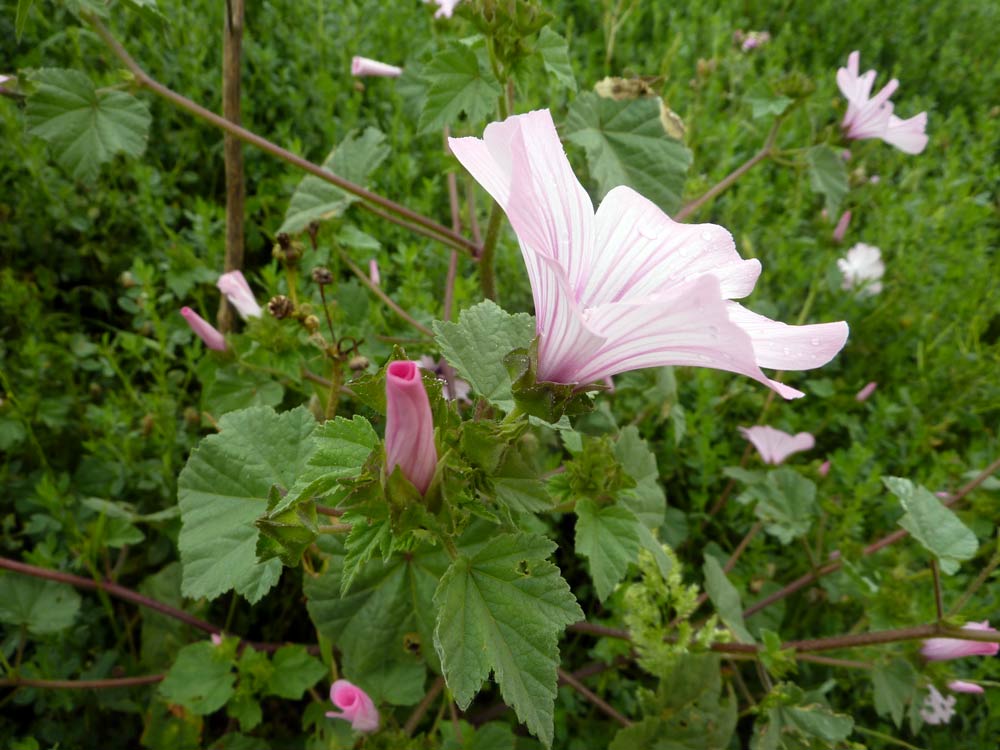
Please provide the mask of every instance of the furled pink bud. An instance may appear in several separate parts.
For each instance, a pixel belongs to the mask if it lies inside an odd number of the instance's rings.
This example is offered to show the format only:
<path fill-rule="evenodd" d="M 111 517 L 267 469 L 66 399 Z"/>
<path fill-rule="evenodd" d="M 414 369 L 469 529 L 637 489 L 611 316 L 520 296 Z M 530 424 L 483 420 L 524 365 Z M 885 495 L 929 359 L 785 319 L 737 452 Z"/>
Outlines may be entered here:
<path fill-rule="evenodd" d="M 379 727 L 379 714 L 371 699 L 365 691 L 346 680 L 342 679 L 333 682 L 330 691 L 330 700 L 342 712 L 326 712 L 327 717 L 349 721 L 353 729 L 360 732 L 368 733 L 376 731 Z"/>
<path fill-rule="evenodd" d="M 417 364 L 411 361 L 399 360 L 389 364 L 386 375 L 386 398 L 387 414 L 385 436 L 387 471 L 390 475 L 397 466 L 421 493 L 425 493 L 431 482 L 437 463 L 437 455 L 434 442 L 434 426 L 429 402 Z"/>
<path fill-rule="evenodd" d="M 222 645 L 223 641 L 223 636 L 218 633 L 212 633 L 210 636 L 210 640 L 214 646 L 218 646 Z"/>
<path fill-rule="evenodd" d="M 748 428 L 742 427 L 738 428 L 745 438 L 751 442 L 758 451 L 763 461 L 768 464 L 777 465 L 783 462 L 787 457 L 793 453 L 811 449 L 815 443 L 813 435 L 803 432 L 793 435 L 768 426 L 756 426 Z"/>
<path fill-rule="evenodd" d="M 924 640 L 921 653 L 927 660 L 932 661 L 955 659 L 970 656 L 992 656 L 997 654 L 1000 649 L 1000 643 L 985 642 L 947 638 L 933 638 Z M 995 628 L 990 627 L 988 620 L 980 623 L 970 622 L 963 626 L 963 630 L 975 631 L 998 632 Z"/>
<path fill-rule="evenodd" d="M 858 391 L 855 397 L 856 401 L 863 402 L 867 400 L 873 394 L 877 387 L 877 381 L 871 381 Z"/>
<path fill-rule="evenodd" d="M 372 59 L 359 56 L 352 57 L 351 72 L 353 76 L 360 77 L 398 77 L 403 73 L 402 68 L 385 63 Z"/>
<path fill-rule="evenodd" d="M 821 477 L 826 477 L 829 473 L 831 468 L 831 464 L 830 460 L 826 460 L 818 467 L 818 472 Z"/>
<path fill-rule="evenodd" d="M 964 693 L 981 694 L 984 692 L 984 688 L 980 685 L 970 682 L 958 680 L 950 681 L 947 686 L 950 691 Z"/>
<path fill-rule="evenodd" d="M 371 259 L 369 262 L 369 276 L 372 283 L 378 287 L 380 284 L 380 274 L 378 265 L 376 259 Z"/>
<path fill-rule="evenodd" d="M 262 312 L 247 281 L 241 271 L 236 270 L 222 274 L 217 281 L 217 287 L 237 310 L 243 319 L 251 317 L 260 317 Z"/>
<path fill-rule="evenodd" d="M 852 214 L 850 210 L 843 212 L 833 231 L 832 236 L 833 240 L 838 243 L 842 242 L 846 233 L 852 217 Z"/>
<path fill-rule="evenodd" d="M 208 348 L 217 351 L 223 351 L 227 348 L 223 335 L 215 328 L 201 317 L 193 310 L 186 306 L 181 309 L 181 314 L 185 319 L 191 328 L 203 341 Z"/>

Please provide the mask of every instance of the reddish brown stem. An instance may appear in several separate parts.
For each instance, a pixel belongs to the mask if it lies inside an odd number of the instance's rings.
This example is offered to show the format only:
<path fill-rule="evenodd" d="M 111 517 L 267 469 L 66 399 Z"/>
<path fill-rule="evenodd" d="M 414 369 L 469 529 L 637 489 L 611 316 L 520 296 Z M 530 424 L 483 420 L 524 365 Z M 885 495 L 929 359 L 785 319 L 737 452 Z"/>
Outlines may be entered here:
<path fill-rule="evenodd" d="M 623 726 L 624 727 L 632 726 L 632 722 L 608 703 L 594 693 L 571 674 L 560 668 L 558 668 L 558 675 L 560 680 L 571 687 L 600 710 Z"/>
<path fill-rule="evenodd" d="M 51 680 L 24 678 L 18 678 L 0 679 L 0 687 L 30 687 L 44 689 L 68 689 L 72 690 L 122 688 L 148 685 L 160 682 L 166 677 L 163 673 L 123 678 L 84 680 Z"/>

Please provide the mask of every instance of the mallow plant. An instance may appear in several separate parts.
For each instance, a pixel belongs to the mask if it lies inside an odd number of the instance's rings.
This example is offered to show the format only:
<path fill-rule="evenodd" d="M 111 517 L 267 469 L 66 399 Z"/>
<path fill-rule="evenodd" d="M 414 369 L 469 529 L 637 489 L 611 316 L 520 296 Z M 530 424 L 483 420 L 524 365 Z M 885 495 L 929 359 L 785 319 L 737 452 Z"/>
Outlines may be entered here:
<path fill-rule="evenodd" d="M 150 130 L 149 94 L 305 172 L 274 235 L 272 266 L 220 274 L 217 287 L 243 320 L 242 331 L 218 330 L 207 309 L 178 311 L 204 345 L 199 370 L 207 433 L 178 477 L 176 549 L 184 598 L 209 601 L 230 593 L 252 606 L 297 578 L 302 592 L 284 611 L 316 634 L 304 643 L 261 643 L 117 584 L 10 560 L 1 582 L 0 621 L 21 628 L 16 660 L 4 659 L 4 688 L 56 688 L 20 665 L 25 640 L 73 621 L 47 622 L 36 610 L 76 596 L 68 586 L 91 589 L 173 616 L 212 636 L 180 647 L 165 674 L 121 676 L 80 687 L 151 686 L 144 700 L 183 719 L 226 715 L 218 742 L 272 736 L 261 702 L 312 700 L 303 717 L 309 747 L 529 747 L 494 702 L 545 747 L 586 742 L 569 718 L 556 725 L 560 684 L 613 725 L 604 735 L 612 748 L 859 748 L 852 706 L 835 704 L 804 664 L 871 671 L 874 708 L 902 733 L 950 718 L 958 692 L 978 692 L 983 686 L 930 662 L 996 654 L 1000 634 L 964 615 L 998 561 L 996 556 L 948 610 L 941 582 L 975 557 L 980 541 L 952 508 L 992 475 L 996 463 L 944 498 L 905 478 L 884 477 L 901 528 L 863 548 L 828 549 L 802 580 L 749 592 L 729 579 L 745 549 L 763 540 L 814 555 L 808 540 L 821 523 L 821 490 L 792 456 L 817 445 L 811 433 L 791 435 L 764 423 L 774 394 L 797 405 L 796 373 L 822 369 L 842 352 L 850 328 L 807 303 L 799 320 L 786 324 L 743 305 L 765 268 L 737 251 L 731 228 L 688 219 L 760 162 L 778 156 L 781 125 L 798 114 L 815 84 L 792 77 L 752 101 L 753 117 L 771 122 L 763 149 L 703 195 L 681 201 L 691 154 L 677 138 L 675 118 L 649 82 L 623 78 L 578 94 L 563 113 L 517 97 L 533 71 L 577 91 L 569 49 L 552 16 L 535 0 L 438 1 L 435 37 L 404 62 L 355 56 L 350 74 L 394 79 L 404 91 L 417 133 L 440 136 L 448 149 L 450 227 L 365 187 L 391 148 L 375 125 L 352 132 L 318 166 L 151 79 L 108 27 L 108 6 L 78 0 L 73 14 L 122 64 L 121 85 L 100 89 L 84 70 L 18 70 L 16 87 L 27 97 L 28 136 L 44 139 L 61 168 L 86 178 L 117 153 L 139 158 Z M 757 426 L 735 424 L 769 468 L 751 469 L 749 448 L 716 506 L 689 521 L 703 524 L 738 505 L 754 520 L 731 555 L 674 539 L 656 457 L 641 422 L 599 430 L 617 376 L 637 370 L 649 377 L 648 407 L 660 408 L 676 367 L 715 369 L 770 393 Z M 833 635 L 804 633 L 778 618 L 750 623 L 750 617 L 885 546 L 908 543 L 934 594 L 933 616 Z M 790 150 L 833 217 L 849 189 L 841 148 L 848 139 L 877 138 L 915 156 L 928 144 L 926 113 L 901 121 L 893 112 L 894 80 L 871 98 L 874 71 L 860 74 L 857 51 L 831 76 L 848 100 L 841 128 L 834 110 L 815 141 Z M 361 206 L 449 255 L 442 319 L 406 309 L 383 288 L 377 264 L 358 260 L 373 244 L 350 220 Z M 494 254 L 508 223 L 520 251 L 534 314 L 501 308 Z M 841 264 L 844 287 L 877 296 L 885 267 L 860 242 Z M 352 316 L 350 289 L 364 290 L 409 337 Z M 476 272 L 482 299 L 452 316 L 459 261 Z M 162 23 L 156 2 L 127 0 L 110 7 Z M 565 662 L 567 633 L 581 656 L 580 639 L 594 639 L 590 664 Z M 488 198 L 480 231 L 475 188 L 457 190 L 467 172 Z M 582 149 L 589 180 L 567 158 L 564 141 Z M 615 670 L 629 676 L 600 685 L 585 680 Z M 869 663 L 843 656 L 849 649 L 868 649 Z"/>

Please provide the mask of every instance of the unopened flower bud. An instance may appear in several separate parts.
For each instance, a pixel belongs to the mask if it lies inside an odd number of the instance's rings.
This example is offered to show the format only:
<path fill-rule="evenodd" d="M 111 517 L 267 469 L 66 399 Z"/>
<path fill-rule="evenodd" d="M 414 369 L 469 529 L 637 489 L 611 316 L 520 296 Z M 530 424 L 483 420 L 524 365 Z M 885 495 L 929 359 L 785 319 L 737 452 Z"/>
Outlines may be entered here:
<path fill-rule="evenodd" d="M 318 317 L 314 315 L 308 315 L 303 319 L 303 324 L 310 333 L 317 331 L 320 325 L 320 322 Z"/>
<path fill-rule="evenodd" d="M 369 361 L 368 358 L 361 355 L 354 355 L 349 361 L 349 368 L 353 371 L 363 371 L 367 369 L 369 365 Z"/>
<path fill-rule="evenodd" d="M 269 301 L 267 306 L 269 311 L 273 317 L 280 320 L 288 317 L 294 313 L 295 307 L 293 302 L 286 295 L 276 295 Z"/>
<path fill-rule="evenodd" d="M 183 413 L 184 422 L 190 427 L 194 428 L 199 426 L 201 422 L 201 417 L 199 411 L 192 407 L 187 407 Z"/>
<path fill-rule="evenodd" d="M 134 277 L 132 273 L 128 271 L 123 271 L 119 277 L 119 281 L 124 288 L 131 288 L 137 285 L 137 282 Z"/>
<path fill-rule="evenodd" d="M 315 282 L 321 285 L 327 285 L 333 283 L 333 275 L 329 269 L 319 266 L 321 267 L 315 267 L 312 271 L 312 277 Z"/>

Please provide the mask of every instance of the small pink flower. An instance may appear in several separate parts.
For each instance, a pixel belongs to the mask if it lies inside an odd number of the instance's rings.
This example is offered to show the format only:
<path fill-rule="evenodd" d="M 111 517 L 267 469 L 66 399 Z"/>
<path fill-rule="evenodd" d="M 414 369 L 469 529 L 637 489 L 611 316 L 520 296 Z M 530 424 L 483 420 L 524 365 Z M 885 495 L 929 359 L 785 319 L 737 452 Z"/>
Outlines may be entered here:
<path fill-rule="evenodd" d="M 926 111 L 906 120 L 902 120 L 893 114 L 893 105 L 889 99 L 898 87 L 898 81 L 894 78 L 874 96 L 869 98 L 876 75 L 874 69 L 859 75 L 859 51 L 854 51 L 849 55 L 847 68 L 838 69 L 836 80 L 841 92 L 848 99 L 848 108 L 841 126 L 847 138 L 854 139 L 879 138 L 909 154 L 917 154 L 923 151 L 928 141 L 925 131 L 927 119 Z"/>
<path fill-rule="evenodd" d="M 871 296 L 880 293 L 883 287 L 881 280 L 885 272 L 885 266 L 881 256 L 881 251 L 878 247 L 862 243 L 858 243 L 849 249 L 845 257 L 837 260 L 837 264 L 843 277 L 842 288 L 846 290 L 859 289 L 859 296 Z"/>
<path fill-rule="evenodd" d="M 387 473 L 391 474 L 397 465 L 421 493 L 425 493 L 431 482 L 437 465 L 437 456 L 434 440 L 434 426 L 428 398 L 417 364 L 411 361 L 399 360 L 389 364 L 386 374 L 386 396 L 387 414 L 385 434 Z"/>
<path fill-rule="evenodd" d="M 403 72 L 402 68 L 368 58 L 359 56 L 352 57 L 351 70 L 352 75 L 358 77 L 399 77 Z"/>
<path fill-rule="evenodd" d="M 980 694 L 984 693 L 984 688 L 980 685 L 970 682 L 958 680 L 953 680 L 946 685 L 950 691 L 955 692 L 976 694 Z"/>
<path fill-rule="evenodd" d="M 218 633 L 212 633 L 210 636 L 210 640 L 214 646 L 218 646 L 222 645 L 223 641 L 223 636 Z"/>
<path fill-rule="evenodd" d="M 770 41 L 770 34 L 766 31 L 749 31 L 742 40 L 741 47 L 741 51 L 748 52 L 762 46 Z"/>
<path fill-rule="evenodd" d="M 821 477 L 826 477 L 829 473 L 831 469 L 831 460 L 826 460 L 818 467 L 818 472 Z"/>
<path fill-rule="evenodd" d="M 769 426 L 755 426 L 749 428 L 739 427 L 741 434 L 754 445 L 764 462 L 773 465 L 781 464 L 791 454 L 811 449 L 815 443 L 814 437 L 809 433 L 803 432 L 793 435 Z"/>
<path fill-rule="evenodd" d="M 217 351 L 224 351 L 227 347 L 222 333 L 221 333 L 189 307 L 186 306 L 181 308 L 180 312 L 191 328 L 203 341 L 208 348 Z"/>
<path fill-rule="evenodd" d="M 876 175 L 872 175 L 869 179 L 869 183 L 875 185 L 880 183 L 881 179 L 879 175 L 875 174 Z"/>
<path fill-rule="evenodd" d="M 369 262 L 369 276 L 372 283 L 378 287 L 380 284 L 380 274 L 378 265 L 376 259 L 371 259 Z"/>
<path fill-rule="evenodd" d="M 371 699 L 365 691 L 346 680 L 341 679 L 332 683 L 330 691 L 330 700 L 341 712 L 325 712 L 327 717 L 349 721 L 354 730 L 365 733 L 375 732 L 379 727 L 379 714 Z"/>
<path fill-rule="evenodd" d="M 932 725 L 937 725 L 948 723 L 955 713 L 954 706 L 957 699 L 953 696 L 944 696 L 931 684 L 928 688 L 928 695 L 923 706 L 920 711 L 921 716 L 926 723 Z"/>
<path fill-rule="evenodd" d="M 217 281 L 217 287 L 237 310 L 244 320 L 251 317 L 260 317 L 262 312 L 247 281 L 241 271 L 236 270 L 222 274 Z"/>
<path fill-rule="evenodd" d="M 838 243 L 842 242 L 846 233 L 852 217 L 852 213 L 849 211 L 844 211 L 833 231 L 832 236 L 833 241 Z"/>
<path fill-rule="evenodd" d="M 14 80 L 14 77 L 9 75 L 0 74 L 0 86 L 4 86 L 8 81 Z"/>
<path fill-rule="evenodd" d="M 741 259 L 729 231 L 713 224 L 690 225 L 673 221 L 659 207 L 626 185 L 613 188 L 595 211 L 589 195 L 573 173 L 548 110 L 539 110 L 487 125 L 483 138 L 449 138 L 452 152 L 505 211 L 517 235 L 535 303 L 539 381 L 584 385 L 630 370 L 667 365 L 687 365 L 709 367 L 750 376 L 788 399 L 805 394 L 768 378 L 761 369 L 806 370 L 823 366 L 843 347 L 849 330 L 844 322 L 792 327 L 763 317 L 732 301 L 750 294 L 760 273 L 760 261 Z"/>
<path fill-rule="evenodd" d="M 438 9 L 435 14 L 435 18 L 451 18 L 455 7 L 461 0 L 424 0 L 425 4 L 432 2 L 438 5 Z"/>
<path fill-rule="evenodd" d="M 870 398 L 876 389 L 878 385 L 876 381 L 871 381 L 858 391 L 855 397 L 857 402 L 863 402 Z"/>
<path fill-rule="evenodd" d="M 949 660 L 971 656 L 992 656 L 997 654 L 1000 649 L 1000 643 L 983 642 L 948 638 L 933 638 L 924 640 L 920 653 L 929 661 Z M 989 620 L 980 623 L 970 622 L 963 626 L 963 630 L 975 631 L 998 632 L 995 628 L 989 627 Z"/>

